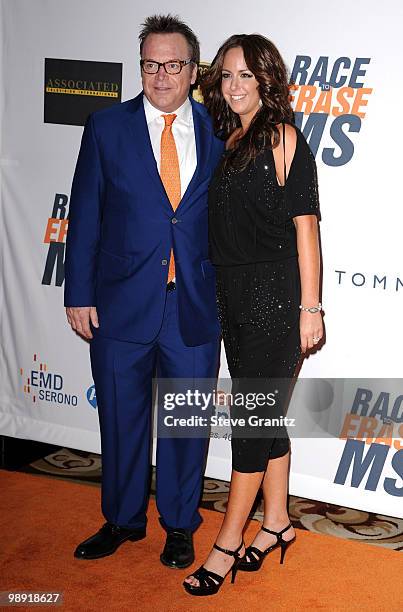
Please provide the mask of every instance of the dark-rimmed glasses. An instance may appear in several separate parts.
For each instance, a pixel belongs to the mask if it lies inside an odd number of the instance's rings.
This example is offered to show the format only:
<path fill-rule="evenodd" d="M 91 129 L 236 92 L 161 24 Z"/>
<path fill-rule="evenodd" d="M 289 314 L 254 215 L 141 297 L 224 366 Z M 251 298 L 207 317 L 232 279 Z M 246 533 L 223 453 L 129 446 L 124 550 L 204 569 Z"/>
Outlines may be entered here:
<path fill-rule="evenodd" d="M 140 60 L 140 65 L 143 71 L 148 74 L 154 74 L 158 73 L 160 66 L 163 66 L 166 73 L 169 74 L 179 74 L 184 66 L 189 64 L 194 61 L 192 59 L 182 60 L 176 59 L 170 60 L 166 62 L 158 62 L 153 60 L 145 59 Z"/>

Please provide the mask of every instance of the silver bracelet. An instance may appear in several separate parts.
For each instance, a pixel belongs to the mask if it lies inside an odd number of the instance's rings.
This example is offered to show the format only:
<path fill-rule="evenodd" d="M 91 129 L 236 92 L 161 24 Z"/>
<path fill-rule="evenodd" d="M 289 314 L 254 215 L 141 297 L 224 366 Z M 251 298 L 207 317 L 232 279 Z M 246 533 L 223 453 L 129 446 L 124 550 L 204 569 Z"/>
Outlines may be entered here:
<path fill-rule="evenodd" d="M 299 306 L 300 310 L 307 312 L 309 312 L 313 314 L 318 312 L 322 311 L 322 305 L 320 302 L 317 307 L 305 307 L 302 305 Z"/>

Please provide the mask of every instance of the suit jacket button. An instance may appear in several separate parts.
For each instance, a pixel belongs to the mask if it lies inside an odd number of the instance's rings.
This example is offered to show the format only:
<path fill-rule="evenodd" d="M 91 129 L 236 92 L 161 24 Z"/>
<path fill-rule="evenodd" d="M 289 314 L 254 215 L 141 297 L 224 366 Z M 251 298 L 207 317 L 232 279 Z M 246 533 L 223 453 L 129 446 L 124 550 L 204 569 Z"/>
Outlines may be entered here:
<path fill-rule="evenodd" d="M 164 266 L 168 264 L 168 260 L 167 259 L 163 259 L 161 263 L 163 266 Z"/>
<path fill-rule="evenodd" d="M 175 224 L 179 221 L 175 218 L 172 218 L 171 223 L 173 224 Z"/>

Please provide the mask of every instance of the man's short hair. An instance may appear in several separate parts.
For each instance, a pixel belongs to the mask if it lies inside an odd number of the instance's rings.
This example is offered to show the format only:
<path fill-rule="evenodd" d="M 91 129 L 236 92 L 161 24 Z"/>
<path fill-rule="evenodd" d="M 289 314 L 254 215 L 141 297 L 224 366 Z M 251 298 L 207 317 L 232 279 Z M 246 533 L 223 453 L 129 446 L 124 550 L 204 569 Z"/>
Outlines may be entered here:
<path fill-rule="evenodd" d="M 144 43 L 147 37 L 151 34 L 166 34 L 177 33 L 184 36 L 189 46 L 190 57 L 197 65 L 200 60 L 200 44 L 197 37 L 190 27 L 186 24 L 177 16 L 168 14 L 166 15 L 153 15 L 146 18 L 139 35 L 140 45 L 140 54 L 142 54 Z M 181 59 L 179 58 L 171 58 L 174 59 Z"/>

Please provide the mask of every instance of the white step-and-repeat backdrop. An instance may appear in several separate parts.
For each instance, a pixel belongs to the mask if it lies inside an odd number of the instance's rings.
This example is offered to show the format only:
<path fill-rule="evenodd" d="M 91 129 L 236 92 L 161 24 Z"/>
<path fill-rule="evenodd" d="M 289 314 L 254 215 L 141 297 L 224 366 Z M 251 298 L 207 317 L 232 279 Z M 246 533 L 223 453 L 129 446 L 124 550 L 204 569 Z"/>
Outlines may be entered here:
<path fill-rule="evenodd" d="M 384 3 L 341 0 L 330 7 L 319 0 L 276 2 L 272 0 L 208 0 L 193 4 L 186 0 L 140 2 L 83 0 L 2 0 L 1 180 L 1 290 L 0 434 L 35 439 L 99 453 L 100 447 L 96 401 L 89 364 L 88 345 L 72 333 L 66 323 L 63 305 L 63 264 L 71 181 L 82 132 L 82 123 L 89 111 L 136 95 L 140 89 L 138 27 L 148 14 L 171 12 L 185 19 L 200 36 L 203 62 L 212 60 L 219 45 L 231 34 L 259 32 L 271 38 L 281 50 L 295 83 L 293 91 L 296 122 L 301 126 L 317 159 L 322 213 L 321 236 L 323 251 L 323 302 L 325 307 L 326 345 L 302 365 L 301 377 L 365 378 L 369 401 L 357 419 L 364 419 L 382 403 L 385 422 L 392 420 L 396 427 L 394 436 L 365 432 L 365 422 L 355 440 L 301 438 L 293 441 L 290 491 L 294 494 L 396 516 L 403 516 L 403 416 L 400 396 L 375 378 L 401 377 L 403 273 L 399 248 L 403 217 L 401 191 L 401 125 L 398 102 L 402 95 L 401 67 L 403 60 L 401 40 L 402 4 L 397 0 Z M 212 440 L 206 474 L 226 479 L 230 476 L 230 445 L 226 439 Z M 223 354 L 222 376 L 227 373 Z"/>

